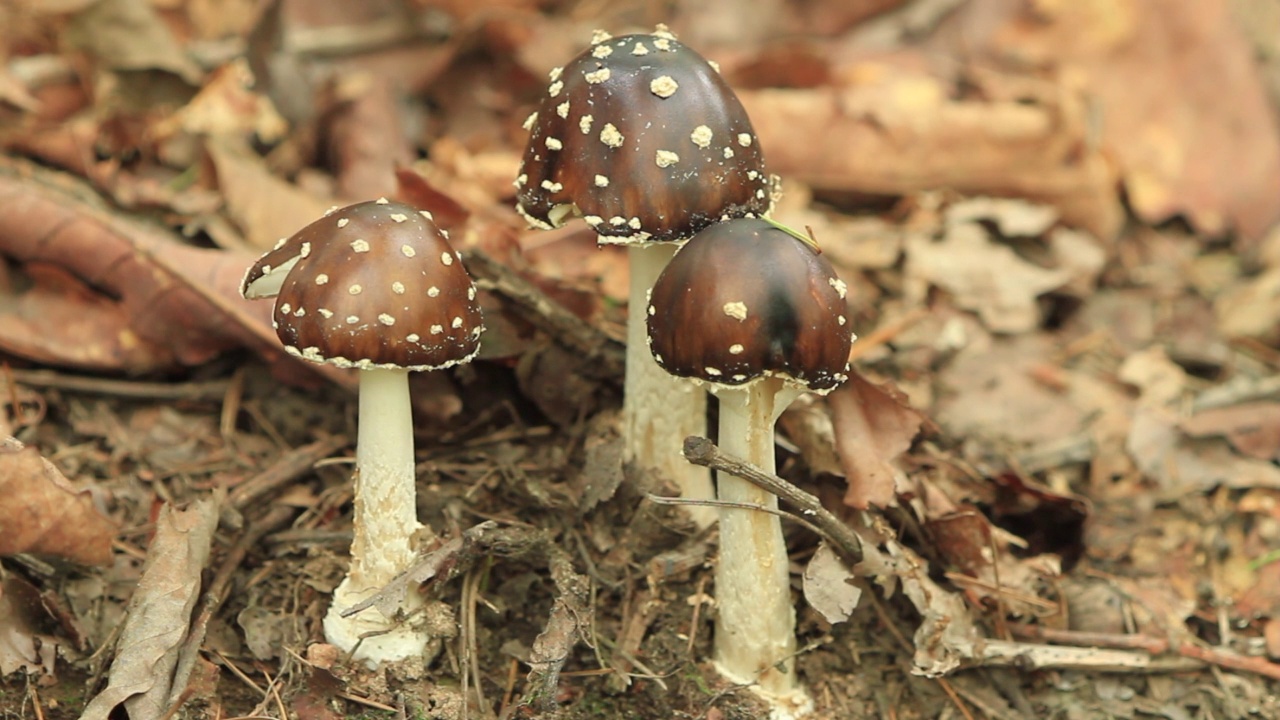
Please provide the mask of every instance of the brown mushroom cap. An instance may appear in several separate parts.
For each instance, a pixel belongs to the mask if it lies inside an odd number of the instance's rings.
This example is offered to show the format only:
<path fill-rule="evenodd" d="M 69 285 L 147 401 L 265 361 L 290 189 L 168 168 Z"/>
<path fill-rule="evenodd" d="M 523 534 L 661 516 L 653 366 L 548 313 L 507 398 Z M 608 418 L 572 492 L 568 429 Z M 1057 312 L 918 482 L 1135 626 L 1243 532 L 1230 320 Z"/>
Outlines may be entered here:
<path fill-rule="evenodd" d="M 381 200 L 356 204 L 334 211 L 300 230 L 259 259 L 247 275 L 242 289 L 247 297 L 255 297 L 255 283 L 278 269 L 288 267 L 274 307 L 274 325 L 288 352 L 311 361 L 345 367 L 433 370 L 468 361 L 476 355 L 483 326 L 474 286 L 457 253 L 428 216 L 407 205 Z"/>
<path fill-rule="evenodd" d="M 714 66 L 660 27 L 658 33 L 602 38 L 563 67 L 552 72 L 549 91 L 526 126 L 531 132 L 517 181 L 518 208 L 533 225 L 546 228 L 560 225 L 574 205 L 605 242 L 676 241 L 720 219 L 766 214 L 773 202 L 772 180 L 766 171 L 759 143 L 744 108 Z"/>
<path fill-rule="evenodd" d="M 846 380 L 853 331 L 847 320 L 846 287 L 827 260 L 803 242 L 761 219 L 739 219 L 718 223 L 698 233 L 679 250 L 653 286 L 647 311 L 650 348 L 658 364 L 671 374 L 728 386 L 739 386 L 764 377 L 780 377 L 811 391 L 826 392 Z"/>

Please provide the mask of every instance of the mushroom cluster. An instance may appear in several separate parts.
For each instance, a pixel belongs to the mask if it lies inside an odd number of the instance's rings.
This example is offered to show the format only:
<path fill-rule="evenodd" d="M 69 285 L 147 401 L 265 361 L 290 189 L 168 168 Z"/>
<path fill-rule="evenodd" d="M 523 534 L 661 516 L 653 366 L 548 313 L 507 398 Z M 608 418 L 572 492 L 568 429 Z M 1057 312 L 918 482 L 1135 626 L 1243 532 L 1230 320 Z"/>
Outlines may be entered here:
<path fill-rule="evenodd" d="M 718 223 L 699 232 L 681 248 L 653 286 L 646 309 L 648 337 L 655 362 L 671 374 L 703 384 L 720 399 L 719 442 L 723 448 L 769 473 L 775 472 L 774 424 L 784 409 L 803 392 L 827 393 L 846 379 L 853 332 L 846 316 L 846 288 L 827 260 L 808 244 L 764 219 L 738 219 Z M 795 682 L 793 657 L 796 647 L 787 553 L 778 516 L 753 509 L 723 506 L 719 510 L 720 543 L 715 582 L 717 605 L 715 660 L 723 673 L 738 682 L 753 683 L 781 709 L 802 710 L 807 697 Z M 719 501 L 776 509 L 777 497 L 737 477 L 720 473 L 716 479 Z"/>
<path fill-rule="evenodd" d="M 686 384 L 676 383 L 658 368 L 645 350 L 644 297 L 679 244 L 701 229 L 722 219 L 759 216 L 772 209 L 773 179 L 766 171 L 761 148 L 746 112 L 715 66 L 679 41 L 661 24 L 654 33 L 612 37 L 598 30 L 590 46 L 563 67 L 552 70 L 546 95 L 525 124 L 530 134 L 516 183 L 518 208 L 533 226 L 551 229 L 579 215 L 597 232 L 601 244 L 620 244 L 629 247 L 630 281 L 624 412 L 625 460 L 634 468 L 676 482 L 685 498 L 708 499 L 714 495 L 708 471 L 685 462 L 679 451 L 686 436 L 705 434 L 705 393 Z M 701 507 L 692 509 L 695 519 L 707 525 L 715 515 Z"/>
<path fill-rule="evenodd" d="M 371 607 L 345 618 L 343 612 L 374 594 L 411 565 L 416 555 L 415 536 L 422 528 L 416 516 L 415 465 L 408 372 L 440 369 L 469 361 L 477 354 L 483 326 L 474 286 L 457 253 L 428 214 L 407 205 L 381 199 L 334 210 L 278 244 L 250 268 L 240 288 L 245 299 L 276 297 L 273 316 L 276 333 L 289 353 L 309 361 L 359 369 L 359 409 L 354 504 L 354 535 L 349 573 L 336 590 L 324 627 L 328 641 L 370 664 L 419 656 L 429 640 L 424 631 Z M 400 605 L 405 613 L 416 609 L 417 597 L 409 594 Z"/>

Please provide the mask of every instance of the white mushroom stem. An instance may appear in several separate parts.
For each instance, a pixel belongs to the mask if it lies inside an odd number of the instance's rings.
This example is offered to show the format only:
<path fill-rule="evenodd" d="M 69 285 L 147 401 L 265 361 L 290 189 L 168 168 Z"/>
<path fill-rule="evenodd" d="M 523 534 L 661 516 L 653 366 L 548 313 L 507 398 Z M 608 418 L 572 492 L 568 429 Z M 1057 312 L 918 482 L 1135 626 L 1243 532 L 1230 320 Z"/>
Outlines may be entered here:
<path fill-rule="evenodd" d="M 775 717 L 796 717 L 812 706 L 806 693 L 795 684 L 795 615 L 791 597 L 787 552 L 779 516 L 758 510 L 724 507 L 719 509 L 720 537 L 719 559 L 715 574 L 717 611 L 714 658 L 721 672 L 736 683 L 755 683 L 759 692 L 775 704 Z M 719 443 L 724 451 L 738 456 L 771 474 L 775 472 L 774 424 L 782 412 L 801 392 L 776 378 L 764 378 L 741 388 L 716 387 L 720 410 Z M 777 497 L 735 476 L 717 473 L 718 500 L 777 509 Z"/>
<path fill-rule="evenodd" d="M 629 292 L 626 369 L 623 410 L 625 461 L 640 470 L 674 482 L 683 498 L 709 501 L 715 496 L 710 470 L 687 462 L 682 455 L 683 440 L 690 435 L 706 436 L 706 393 L 694 384 L 674 377 L 658 366 L 649 350 L 646 323 L 649 291 L 678 248 L 673 243 L 629 247 Z M 716 519 L 714 508 L 688 505 L 687 510 L 698 527 L 707 527 Z"/>
<path fill-rule="evenodd" d="M 339 613 L 380 591 L 415 561 L 415 535 L 421 528 L 416 515 L 416 477 L 408 371 L 396 369 L 368 369 L 360 371 L 358 431 L 354 502 L 354 535 L 349 573 L 336 590 L 324 626 L 327 640 L 347 652 L 367 633 L 381 633 L 360 641 L 354 657 L 373 665 L 421 655 L 429 638 L 428 634 L 382 614 L 375 606 L 345 618 Z M 400 606 L 406 614 L 422 605 L 419 597 L 409 593 Z"/>

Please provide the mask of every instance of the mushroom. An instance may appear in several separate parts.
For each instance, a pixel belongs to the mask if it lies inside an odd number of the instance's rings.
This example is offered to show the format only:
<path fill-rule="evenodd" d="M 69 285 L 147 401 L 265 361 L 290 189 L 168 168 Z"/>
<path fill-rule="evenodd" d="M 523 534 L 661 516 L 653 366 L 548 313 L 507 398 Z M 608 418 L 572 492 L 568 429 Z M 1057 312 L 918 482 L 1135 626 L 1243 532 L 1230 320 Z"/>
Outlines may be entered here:
<path fill-rule="evenodd" d="M 846 287 L 825 258 L 808 245 L 772 223 L 759 219 L 737 219 L 716 224 L 695 235 L 675 256 L 653 286 L 647 307 L 648 338 L 655 362 L 670 374 L 705 384 L 720 400 L 719 442 L 726 452 L 737 454 L 767 472 L 775 472 L 773 427 L 781 412 L 802 392 L 827 393 L 846 379 L 852 334 L 846 315 Z M 796 646 L 787 554 L 778 516 L 737 506 L 720 508 L 720 556 L 715 577 L 718 614 L 714 650 L 720 671 L 736 682 L 753 683 L 782 708 L 801 709 L 807 696 L 795 684 L 793 656 Z M 719 501 L 777 508 L 776 497 L 736 477 L 721 473 L 716 478 Z"/>
<path fill-rule="evenodd" d="M 412 564 L 415 557 L 414 536 L 422 527 L 416 517 L 415 466 L 408 372 L 445 368 L 469 361 L 476 355 L 483 326 L 474 286 L 455 250 L 427 213 L 383 199 L 336 209 L 276 245 L 251 267 L 241 287 L 245 299 L 276 297 L 272 323 L 287 352 L 306 360 L 359 370 L 359 416 L 354 501 L 354 535 L 349 573 L 336 590 L 324 627 L 328 641 L 372 665 L 422 654 L 428 634 L 370 607 L 347 618 L 340 613 L 376 593 Z M 411 594 L 400 607 L 412 611 L 419 600 Z"/>
<path fill-rule="evenodd" d="M 590 47 L 551 74 L 551 83 L 538 109 L 525 124 L 530 133 L 516 185 L 519 211 L 536 227 L 552 228 L 579 214 L 597 232 L 600 244 L 620 244 L 629 247 L 630 279 L 627 365 L 624 392 L 625 459 L 635 467 L 675 481 L 686 497 L 706 499 L 714 495 L 708 470 L 686 463 L 679 452 L 685 436 L 705 433 L 705 394 L 662 373 L 645 351 L 644 296 L 682 241 L 709 224 L 727 218 L 763 215 L 773 206 L 773 180 L 765 170 L 761 148 L 744 108 L 712 63 L 676 40 L 661 24 L 654 33 L 612 37 L 598 31 Z M 715 513 L 694 507 L 695 519 L 707 525 Z"/>

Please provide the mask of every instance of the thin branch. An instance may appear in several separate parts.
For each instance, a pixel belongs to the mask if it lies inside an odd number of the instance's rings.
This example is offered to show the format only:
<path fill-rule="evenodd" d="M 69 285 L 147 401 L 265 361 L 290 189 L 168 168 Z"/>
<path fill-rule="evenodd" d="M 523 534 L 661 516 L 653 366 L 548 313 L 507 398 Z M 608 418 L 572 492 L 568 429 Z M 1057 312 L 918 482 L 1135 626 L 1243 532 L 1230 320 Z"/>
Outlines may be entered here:
<path fill-rule="evenodd" d="M 683 454 L 690 462 L 739 477 L 774 495 L 793 506 L 816 527 L 819 534 L 831 542 L 834 549 L 849 566 L 860 563 L 863 557 L 861 541 L 851 528 L 823 506 L 819 499 L 777 476 L 765 472 L 753 465 L 723 451 L 714 443 L 704 437 L 690 436 L 684 440 Z"/>

